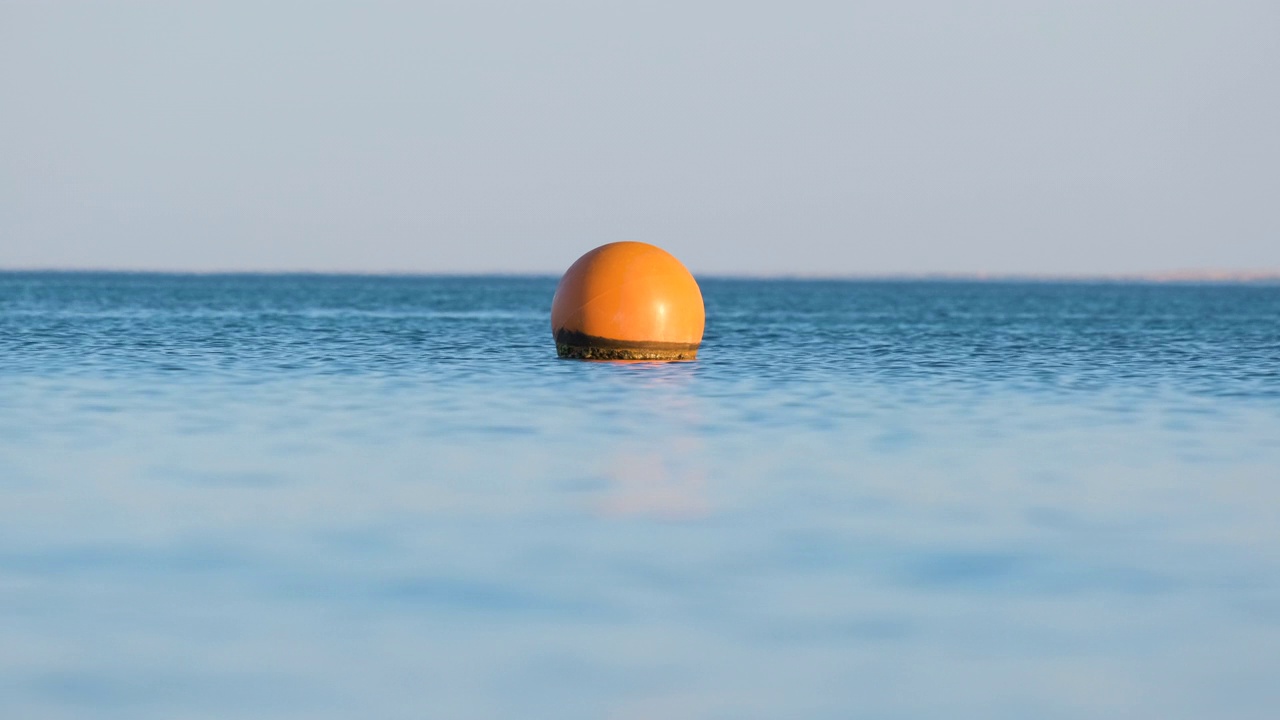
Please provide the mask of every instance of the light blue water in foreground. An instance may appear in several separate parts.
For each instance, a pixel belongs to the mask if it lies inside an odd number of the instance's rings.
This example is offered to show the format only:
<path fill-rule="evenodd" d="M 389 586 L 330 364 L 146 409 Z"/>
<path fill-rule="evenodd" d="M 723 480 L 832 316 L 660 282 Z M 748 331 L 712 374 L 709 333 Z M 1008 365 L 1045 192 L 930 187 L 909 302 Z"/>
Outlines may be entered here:
<path fill-rule="evenodd" d="M 1266 718 L 1280 717 L 1280 287 L 703 281 L 709 331 L 697 363 L 601 365 L 555 359 L 547 316 L 555 279 L 489 279 L 0 274 L 0 718 Z"/>

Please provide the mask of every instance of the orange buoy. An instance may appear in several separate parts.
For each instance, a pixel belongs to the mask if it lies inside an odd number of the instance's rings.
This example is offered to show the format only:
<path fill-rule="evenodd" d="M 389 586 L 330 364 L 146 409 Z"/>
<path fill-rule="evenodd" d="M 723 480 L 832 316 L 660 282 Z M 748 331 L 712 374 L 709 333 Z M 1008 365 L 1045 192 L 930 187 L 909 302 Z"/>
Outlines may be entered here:
<path fill-rule="evenodd" d="M 552 304 L 551 319 L 558 355 L 563 358 L 607 360 L 695 360 L 703 334 L 705 314 L 701 292 L 692 275 L 676 258 L 661 248 L 641 242 L 626 241 L 607 244 L 586 253 L 569 268 L 559 282 Z"/>

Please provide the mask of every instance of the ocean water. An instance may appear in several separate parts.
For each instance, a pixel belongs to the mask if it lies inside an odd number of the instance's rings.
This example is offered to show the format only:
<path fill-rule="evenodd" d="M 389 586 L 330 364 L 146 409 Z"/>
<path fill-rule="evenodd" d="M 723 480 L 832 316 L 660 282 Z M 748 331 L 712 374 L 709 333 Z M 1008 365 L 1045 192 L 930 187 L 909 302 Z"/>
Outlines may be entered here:
<path fill-rule="evenodd" d="M 0 718 L 1260 718 L 1280 718 L 1280 286 L 702 280 L 709 328 L 697 363 L 590 364 L 556 359 L 547 319 L 555 278 L 472 278 L 0 273 Z"/>

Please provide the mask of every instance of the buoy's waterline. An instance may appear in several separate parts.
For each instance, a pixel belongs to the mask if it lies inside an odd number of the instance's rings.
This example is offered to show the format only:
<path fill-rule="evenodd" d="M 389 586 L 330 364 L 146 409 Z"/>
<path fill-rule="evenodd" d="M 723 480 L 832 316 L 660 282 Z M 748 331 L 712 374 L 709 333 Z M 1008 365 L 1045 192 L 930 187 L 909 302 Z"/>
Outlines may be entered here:
<path fill-rule="evenodd" d="M 551 322 L 558 355 L 563 358 L 598 360 L 691 360 L 696 358 L 703 334 L 705 314 L 701 292 L 694 278 L 679 260 L 661 248 L 641 242 L 627 241 L 606 244 L 583 255 L 569 268 L 561 279 L 552 302 Z"/>

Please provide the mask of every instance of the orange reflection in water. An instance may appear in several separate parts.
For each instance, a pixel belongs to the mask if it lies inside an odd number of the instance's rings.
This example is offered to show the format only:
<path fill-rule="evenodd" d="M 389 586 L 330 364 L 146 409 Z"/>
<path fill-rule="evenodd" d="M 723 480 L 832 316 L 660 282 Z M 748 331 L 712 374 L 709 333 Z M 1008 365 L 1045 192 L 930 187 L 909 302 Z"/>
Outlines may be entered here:
<path fill-rule="evenodd" d="M 702 518 L 710 515 L 711 507 L 707 495 L 706 473 L 698 461 L 700 442 L 682 437 L 667 451 L 623 452 L 614 456 L 602 474 L 610 483 L 603 496 L 593 502 L 593 509 L 603 516 L 642 516 L 673 520 L 686 520 Z"/>

